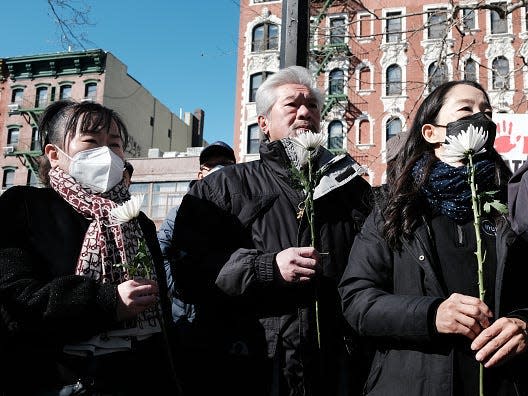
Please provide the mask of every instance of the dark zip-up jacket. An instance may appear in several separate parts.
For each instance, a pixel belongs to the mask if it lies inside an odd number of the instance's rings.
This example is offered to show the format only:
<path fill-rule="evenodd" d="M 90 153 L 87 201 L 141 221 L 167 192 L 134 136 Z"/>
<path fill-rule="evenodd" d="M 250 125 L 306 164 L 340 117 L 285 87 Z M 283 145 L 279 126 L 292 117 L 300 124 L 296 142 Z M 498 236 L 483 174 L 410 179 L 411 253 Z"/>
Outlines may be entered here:
<path fill-rule="evenodd" d="M 289 161 L 279 141 L 261 145 L 260 160 L 226 167 L 197 183 L 184 198 L 177 215 L 173 242 L 177 249 L 175 281 L 185 301 L 197 304 L 196 324 L 207 348 L 216 351 L 221 363 L 215 368 L 222 384 L 217 389 L 254 395 L 269 394 L 335 394 L 338 387 L 338 378 L 344 374 L 344 349 L 343 338 L 347 333 L 340 312 L 337 284 L 346 264 L 350 247 L 369 209 L 370 186 L 359 174 L 359 166 L 348 156 L 335 157 L 325 150 L 319 165 L 327 164 L 328 169 L 316 190 L 315 215 L 318 251 L 323 253 L 322 273 L 317 281 L 306 284 L 288 284 L 282 280 L 275 259 L 276 253 L 291 247 L 310 245 L 306 215 L 298 219 L 299 205 L 305 197 L 292 180 Z M 319 300 L 321 330 L 322 358 L 318 359 L 314 313 L 316 293 Z M 345 376 L 354 377 L 354 373 L 348 371 Z"/>
<path fill-rule="evenodd" d="M 113 329 L 116 325 L 117 285 L 107 283 L 103 284 L 87 277 L 75 275 L 78 258 L 86 231 L 90 222 L 76 211 L 51 188 L 38 188 L 23 186 L 15 186 L 6 191 L 0 198 L 0 213 L 2 220 L 0 231 L 0 338 L 0 392 L 10 390 L 14 392 L 5 394 L 30 394 L 32 390 L 41 391 L 55 389 L 67 384 L 63 382 L 71 374 L 73 383 L 77 382 L 76 370 L 65 361 L 64 345 L 83 341 L 103 332 Z M 171 349 L 165 332 L 156 334 L 151 337 L 153 344 L 158 348 L 155 365 L 146 355 L 143 361 L 138 354 L 137 369 L 145 375 L 137 384 L 150 384 L 149 389 L 163 389 L 158 387 L 171 386 L 174 375 L 168 353 Z M 138 219 L 154 261 L 163 313 L 162 325 L 171 321 L 170 303 L 168 299 L 163 260 L 157 239 L 154 223 L 141 212 Z M 154 378 L 147 379 L 149 367 L 160 367 L 159 378 L 163 378 L 164 384 L 156 383 Z M 126 368 L 118 357 L 114 365 L 115 375 Z M 105 358 L 110 364 L 115 353 Z M 135 370 L 128 370 L 128 375 L 135 376 Z"/>
<path fill-rule="evenodd" d="M 425 220 L 416 230 L 412 240 L 404 242 L 400 252 L 391 251 L 381 233 L 383 222 L 379 210 L 375 209 L 367 219 L 351 250 L 350 260 L 339 286 L 345 317 L 355 331 L 376 345 L 376 353 L 364 391 L 367 395 L 420 396 L 453 396 L 453 336 L 437 334 L 434 325 L 434 315 L 439 304 L 448 297 L 434 268 L 438 268 L 432 240 Z M 524 293 L 528 270 L 525 258 L 528 245 L 515 235 L 504 218 L 498 218 L 496 224 L 496 241 L 497 263 L 494 295 L 495 319 L 504 316 L 514 316 L 528 320 L 528 294 Z M 501 369 L 517 382 L 509 388 L 517 390 L 507 395 L 525 395 L 520 379 L 527 375 L 515 376 L 520 372 L 527 373 L 526 354 L 515 358 Z"/>

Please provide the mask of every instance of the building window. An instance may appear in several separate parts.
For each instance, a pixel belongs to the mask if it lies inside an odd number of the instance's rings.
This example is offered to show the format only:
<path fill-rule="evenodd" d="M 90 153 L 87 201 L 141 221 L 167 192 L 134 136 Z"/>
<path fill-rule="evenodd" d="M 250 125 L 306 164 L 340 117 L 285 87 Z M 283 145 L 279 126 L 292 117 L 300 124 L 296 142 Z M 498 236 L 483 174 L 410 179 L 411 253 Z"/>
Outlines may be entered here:
<path fill-rule="evenodd" d="M 93 101 L 95 101 L 97 92 L 97 84 L 92 82 L 90 83 L 86 83 L 85 85 L 85 89 L 84 98 L 86 99 L 90 99 Z"/>
<path fill-rule="evenodd" d="M 502 34 L 508 32 L 507 20 L 507 16 L 501 17 L 498 12 L 494 10 L 490 10 L 490 18 L 491 34 Z M 506 3 L 493 3 L 494 6 L 504 6 Z"/>
<path fill-rule="evenodd" d="M 399 10 L 398 12 L 387 12 L 386 17 L 386 42 L 391 43 L 400 42 L 402 39 L 402 14 Z"/>
<path fill-rule="evenodd" d="M 3 176 L 2 189 L 7 189 L 13 186 L 14 182 L 15 170 L 13 169 L 4 168 L 3 172 Z"/>
<path fill-rule="evenodd" d="M 46 87 L 38 87 L 36 91 L 36 95 L 35 108 L 43 108 L 47 106 L 48 100 L 48 88 Z"/>
<path fill-rule="evenodd" d="M 71 98 L 72 86 L 70 85 L 63 85 L 60 87 L 59 98 L 61 100 L 66 100 Z"/>
<path fill-rule="evenodd" d="M 256 154 L 259 152 L 260 140 L 260 129 L 258 125 L 257 124 L 253 124 L 248 126 L 247 151 L 248 154 Z"/>
<path fill-rule="evenodd" d="M 469 81 L 477 81 L 477 65 L 475 60 L 471 58 L 468 58 L 465 63 L 464 72 L 464 80 Z"/>
<path fill-rule="evenodd" d="M 34 151 L 41 151 L 42 149 L 40 138 L 40 134 L 37 127 L 33 127 L 32 130 L 31 150 Z"/>
<path fill-rule="evenodd" d="M 279 29 L 278 25 L 269 23 L 264 23 L 258 25 L 254 27 L 252 35 L 252 52 L 258 52 L 268 50 L 277 50 L 279 41 Z"/>
<path fill-rule="evenodd" d="M 367 90 L 371 89 L 371 72 L 369 67 L 364 67 L 360 69 L 359 74 L 359 81 L 358 86 L 359 84 L 359 90 Z"/>
<path fill-rule="evenodd" d="M 27 185 L 36 187 L 40 185 L 40 181 L 33 171 L 29 170 L 28 169 L 27 181 Z"/>
<path fill-rule="evenodd" d="M 328 127 L 328 150 L 339 150 L 343 149 L 343 124 L 339 121 L 331 121 Z"/>
<path fill-rule="evenodd" d="M 443 63 L 437 64 L 437 62 L 433 62 L 428 68 L 429 90 L 432 91 L 437 87 L 443 83 L 448 81 L 448 73 L 447 66 Z"/>
<path fill-rule="evenodd" d="M 367 120 L 361 120 L 359 124 L 358 144 L 369 144 L 370 142 L 370 122 Z"/>
<path fill-rule="evenodd" d="M 401 132 L 402 130 L 402 124 L 401 120 L 397 117 L 392 117 L 387 121 L 386 126 L 386 140 L 390 139 L 391 137 L 395 136 Z"/>
<path fill-rule="evenodd" d="M 7 144 L 12 146 L 16 146 L 18 144 L 19 140 L 19 128 L 10 128 L 9 130 L 8 128 L 8 133 Z"/>
<path fill-rule="evenodd" d="M 475 10 L 471 9 L 463 9 L 462 12 L 462 25 L 464 30 L 474 30 L 476 27 Z"/>
<path fill-rule="evenodd" d="M 428 12 L 428 20 L 427 24 L 428 38 L 431 39 L 442 39 L 445 37 L 447 30 L 447 14 L 445 9 L 436 9 Z"/>
<path fill-rule="evenodd" d="M 249 102 L 255 102 L 256 97 L 256 93 L 261 84 L 266 80 L 266 78 L 273 74 L 272 72 L 263 71 L 252 75 L 250 77 L 250 83 Z"/>
<path fill-rule="evenodd" d="M 492 65 L 492 75 L 493 89 L 509 89 L 509 64 L 508 59 L 502 56 L 499 56 L 493 60 Z"/>
<path fill-rule="evenodd" d="M 330 18 L 330 44 L 341 44 L 345 43 L 346 29 L 345 18 Z"/>
<path fill-rule="evenodd" d="M 402 71 L 400 66 L 393 64 L 388 67 L 386 73 L 386 96 L 397 95 L 402 95 Z"/>
<path fill-rule="evenodd" d="M 329 94 L 332 95 L 339 95 L 344 93 L 344 74 L 343 70 L 339 69 L 333 69 L 329 74 Z"/>
<path fill-rule="evenodd" d="M 15 103 L 21 105 L 22 103 L 23 98 L 23 94 L 24 90 L 21 88 L 16 88 L 12 90 L 11 103 Z"/>
<path fill-rule="evenodd" d="M 169 209 L 179 205 L 189 188 L 190 181 L 179 181 L 175 182 L 138 183 L 132 183 L 129 190 L 131 194 L 135 195 L 140 194 L 145 194 L 141 210 L 153 220 L 159 220 L 164 219 Z"/>
<path fill-rule="evenodd" d="M 368 37 L 372 35 L 371 28 L 371 19 L 370 15 L 366 14 L 360 14 L 359 17 L 359 29 L 358 33 L 359 37 Z"/>

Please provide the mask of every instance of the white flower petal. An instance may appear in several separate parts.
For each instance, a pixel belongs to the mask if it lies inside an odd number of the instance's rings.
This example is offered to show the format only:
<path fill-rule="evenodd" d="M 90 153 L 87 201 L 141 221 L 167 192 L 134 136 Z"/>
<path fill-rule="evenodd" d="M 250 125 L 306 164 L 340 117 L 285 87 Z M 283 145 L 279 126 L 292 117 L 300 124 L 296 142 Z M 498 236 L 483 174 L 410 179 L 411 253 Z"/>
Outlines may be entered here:
<path fill-rule="evenodd" d="M 296 136 L 291 138 L 291 141 L 295 144 L 296 153 L 300 166 L 304 166 L 308 160 L 309 152 L 313 151 L 323 144 L 327 141 L 327 134 L 323 133 L 315 133 L 308 130 L 298 133 Z"/>
<path fill-rule="evenodd" d="M 111 210 L 110 215 L 110 224 L 115 225 L 122 224 L 131 220 L 139 215 L 140 209 L 144 198 L 144 194 L 140 194 L 138 195 L 134 195 L 127 201 L 116 207 Z"/>
<path fill-rule="evenodd" d="M 311 151 L 324 144 L 327 139 L 327 135 L 324 133 L 316 133 L 309 131 L 305 131 L 298 134 L 294 137 L 292 139 L 293 142 L 305 150 Z"/>
<path fill-rule="evenodd" d="M 467 130 L 462 130 L 458 135 L 446 136 L 446 143 L 444 147 L 443 159 L 448 163 L 459 162 L 468 157 L 470 153 L 474 155 L 482 153 L 486 151 L 484 147 L 487 140 L 488 131 L 483 131 L 483 127 L 476 128 L 473 124 L 470 124 Z"/>

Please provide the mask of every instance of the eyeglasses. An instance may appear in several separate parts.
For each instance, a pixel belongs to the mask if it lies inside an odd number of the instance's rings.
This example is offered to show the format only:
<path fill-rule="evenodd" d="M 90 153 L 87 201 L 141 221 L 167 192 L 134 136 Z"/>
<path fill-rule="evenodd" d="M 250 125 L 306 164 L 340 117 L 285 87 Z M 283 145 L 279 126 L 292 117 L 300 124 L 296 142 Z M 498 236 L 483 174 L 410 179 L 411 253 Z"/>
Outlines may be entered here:
<path fill-rule="evenodd" d="M 209 163 L 202 164 L 199 169 L 202 171 L 209 171 L 219 165 L 224 166 L 232 165 L 235 163 L 232 161 L 224 161 L 222 162 L 218 162 L 213 164 Z"/>

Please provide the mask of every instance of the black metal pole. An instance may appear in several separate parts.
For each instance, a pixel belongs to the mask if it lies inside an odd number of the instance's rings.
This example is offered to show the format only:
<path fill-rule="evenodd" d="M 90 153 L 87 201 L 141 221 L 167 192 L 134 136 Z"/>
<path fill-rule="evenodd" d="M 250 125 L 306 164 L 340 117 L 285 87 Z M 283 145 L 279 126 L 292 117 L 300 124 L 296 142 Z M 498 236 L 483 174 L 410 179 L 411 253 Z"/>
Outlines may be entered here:
<path fill-rule="evenodd" d="M 283 0 L 282 9 L 281 49 L 280 54 L 280 68 L 296 65 L 307 67 L 308 63 L 309 37 L 309 0 Z"/>

